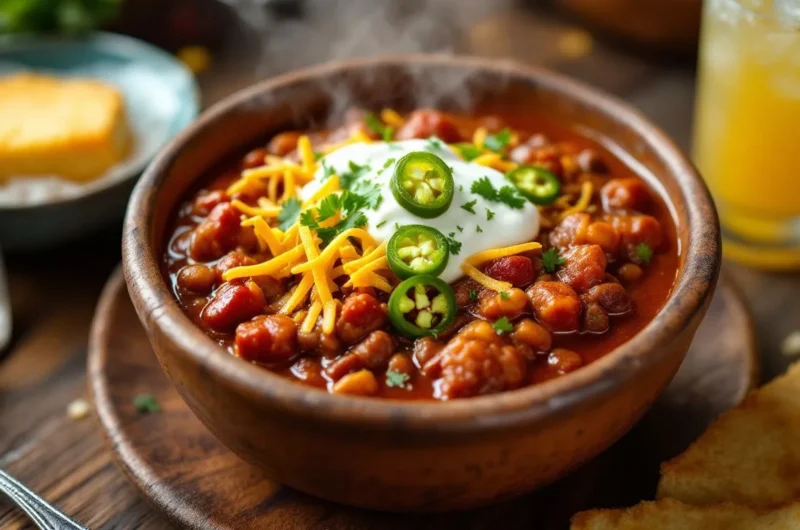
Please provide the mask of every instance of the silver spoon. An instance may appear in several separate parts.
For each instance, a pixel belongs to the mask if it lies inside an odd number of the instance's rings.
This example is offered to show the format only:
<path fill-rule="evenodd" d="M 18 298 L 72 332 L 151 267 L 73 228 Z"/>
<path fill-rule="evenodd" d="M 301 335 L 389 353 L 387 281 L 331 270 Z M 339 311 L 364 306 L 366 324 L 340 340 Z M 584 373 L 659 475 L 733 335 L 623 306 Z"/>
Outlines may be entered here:
<path fill-rule="evenodd" d="M 45 530 L 87 530 L 86 528 L 73 521 L 61 512 L 2 470 L 0 470 L 0 490 L 4 493 L 23 510 L 40 529 Z"/>

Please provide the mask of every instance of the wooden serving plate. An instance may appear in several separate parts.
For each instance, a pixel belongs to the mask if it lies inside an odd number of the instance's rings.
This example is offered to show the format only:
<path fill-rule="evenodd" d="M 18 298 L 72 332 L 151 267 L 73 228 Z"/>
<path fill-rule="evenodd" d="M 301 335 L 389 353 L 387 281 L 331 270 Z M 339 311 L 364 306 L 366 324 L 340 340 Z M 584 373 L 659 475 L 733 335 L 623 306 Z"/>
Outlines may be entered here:
<path fill-rule="evenodd" d="M 323 501 L 281 486 L 228 451 L 191 412 L 163 374 L 127 295 L 121 273 L 117 271 L 107 284 L 95 316 L 89 350 L 89 378 L 99 420 L 117 462 L 143 495 L 177 526 L 194 529 L 273 529 L 289 530 L 442 529 L 566 529 L 571 514 L 590 507 L 628 505 L 654 495 L 659 463 L 681 452 L 720 413 L 737 404 L 757 381 L 758 367 L 751 319 L 738 293 L 725 280 L 721 281 L 705 320 L 677 376 L 653 408 L 632 431 L 605 453 L 555 484 L 532 494 L 478 510 L 432 515 L 408 515 L 371 512 Z M 164 409 L 161 413 L 141 414 L 131 405 L 134 395 L 153 394 Z"/>

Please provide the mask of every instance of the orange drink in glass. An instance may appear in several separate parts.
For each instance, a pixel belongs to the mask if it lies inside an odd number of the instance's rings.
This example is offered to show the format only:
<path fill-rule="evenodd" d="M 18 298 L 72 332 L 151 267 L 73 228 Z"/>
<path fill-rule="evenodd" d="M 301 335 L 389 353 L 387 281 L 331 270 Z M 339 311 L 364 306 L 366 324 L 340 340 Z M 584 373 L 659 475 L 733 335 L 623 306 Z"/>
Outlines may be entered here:
<path fill-rule="evenodd" d="M 800 0 L 706 0 L 700 48 L 698 94 L 696 103 L 694 149 L 695 159 L 715 198 L 723 227 L 724 251 L 727 257 L 753 265 L 770 268 L 800 268 Z"/>

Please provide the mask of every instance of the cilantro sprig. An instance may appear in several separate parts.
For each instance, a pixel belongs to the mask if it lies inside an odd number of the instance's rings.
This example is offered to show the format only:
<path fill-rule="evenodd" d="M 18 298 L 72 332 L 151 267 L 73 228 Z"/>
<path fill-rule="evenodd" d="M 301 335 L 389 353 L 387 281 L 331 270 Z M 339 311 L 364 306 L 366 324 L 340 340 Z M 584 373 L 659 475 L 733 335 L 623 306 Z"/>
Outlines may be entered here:
<path fill-rule="evenodd" d="M 514 209 L 522 209 L 526 201 L 518 192 L 514 186 L 506 185 L 497 190 L 493 185 L 488 177 L 485 176 L 473 182 L 470 191 L 490 201 L 502 203 Z"/>
<path fill-rule="evenodd" d="M 409 375 L 408 374 L 392 370 L 387 370 L 386 375 L 386 383 L 387 387 L 405 388 L 405 386 L 409 379 Z"/>
<path fill-rule="evenodd" d="M 284 231 L 288 230 L 296 222 L 300 215 L 301 207 L 301 201 L 296 197 L 291 197 L 282 203 L 282 208 L 277 217 L 280 229 Z"/>
<path fill-rule="evenodd" d="M 543 267 L 546 272 L 551 273 L 555 272 L 558 267 L 559 266 L 565 263 L 566 259 L 560 256 L 559 256 L 558 252 L 555 247 L 551 247 L 546 251 L 542 254 L 541 259 Z"/>
<path fill-rule="evenodd" d="M 472 214 L 476 214 L 474 207 L 477 203 L 477 199 L 473 200 L 461 205 L 460 207 L 464 210 Z"/>
<path fill-rule="evenodd" d="M 509 129 L 505 128 L 495 134 L 487 136 L 484 141 L 484 147 L 492 151 L 500 153 L 509 143 L 511 138 L 511 133 Z"/>
<path fill-rule="evenodd" d="M 151 394 L 142 394 L 134 397 L 132 403 L 136 410 L 141 413 L 158 413 L 162 411 L 162 409 L 156 398 Z"/>
<path fill-rule="evenodd" d="M 351 228 L 358 228 L 367 225 L 367 219 L 362 210 L 368 206 L 366 197 L 345 190 L 341 195 L 332 194 L 324 198 L 315 210 L 311 209 L 305 211 L 300 214 L 300 224 L 306 226 L 315 231 L 325 244 L 329 243 L 339 234 Z M 338 212 L 342 212 L 342 219 L 331 227 L 324 227 L 319 224 L 335 216 Z"/>
<path fill-rule="evenodd" d="M 450 254 L 454 255 L 458 255 L 460 252 L 462 247 L 462 243 L 454 239 L 452 235 L 448 237 L 446 237 L 448 244 Z"/>
<path fill-rule="evenodd" d="M 507 317 L 503 316 L 494 323 L 493 327 L 498 335 L 501 335 L 505 333 L 509 332 L 513 330 L 513 326 L 510 321 Z"/>
<path fill-rule="evenodd" d="M 365 118 L 365 125 L 371 130 L 381 137 L 384 142 L 390 142 L 392 139 L 395 131 L 393 127 L 386 125 L 373 113 L 368 113 Z"/>
<path fill-rule="evenodd" d="M 649 264 L 651 260 L 653 255 L 653 251 L 651 247 L 645 243 L 641 243 L 636 246 L 635 251 L 638 258 L 643 264 Z"/>

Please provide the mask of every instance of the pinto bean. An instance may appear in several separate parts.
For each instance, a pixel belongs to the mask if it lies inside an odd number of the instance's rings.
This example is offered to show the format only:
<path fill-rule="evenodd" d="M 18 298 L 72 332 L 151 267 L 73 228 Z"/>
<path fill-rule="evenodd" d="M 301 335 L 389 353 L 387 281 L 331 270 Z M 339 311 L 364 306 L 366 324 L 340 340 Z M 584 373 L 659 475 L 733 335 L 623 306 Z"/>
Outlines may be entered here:
<path fill-rule="evenodd" d="M 219 281 L 223 281 L 222 277 L 225 272 L 230 269 L 243 266 L 256 264 L 256 260 L 252 258 L 243 252 L 238 250 L 235 250 L 228 253 L 218 261 L 215 267 L 216 274 Z"/>
<path fill-rule="evenodd" d="M 228 201 L 227 193 L 223 190 L 213 190 L 200 194 L 194 201 L 192 209 L 192 214 L 199 216 L 208 216 L 212 209 L 221 203 Z"/>
<path fill-rule="evenodd" d="M 627 263 L 621 266 L 620 266 L 617 272 L 618 276 L 624 281 L 628 283 L 632 283 L 637 281 L 641 278 L 643 274 L 643 270 L 640 266 L 633 263 Z"/>
<path fill-rule="evenodd" d="M 265 303 L 264 296 L 259 287 L 251 280 L 243 284 L 226 283 L 220 287 L 201 313 L 201 321 L 205 327 L 218 332 L 225 332 L 232 331 L 238 324 L 255 316 L 263 310 Z"/>
<path fill-rule="evenodd" d="M 581 300 L 572 288 L 562 282 L 537 282 L 527 290 L 527 294 L 531 301 L 537 319 L 555 331 L 576 331 L 579 326 L 579 319 L 582 308 Z"/>
<path fill-rule="evenodd" d="M 366 396 L 374 395 L 378 390 L 378 383 L 374 374 L 368 370 L 364 369 L 357 372 L 351 373 L 344 376 L 333 385 L 333 393 Z"/>
<path fill-rule="evenodd" d="M 267 151 L 271 154 L 284 157 L 296 149 L 301 133 L 296 131 L 287 131 L 275 135 L 270 141 L 267 147 Z"/>
<path fill-rule="evenodd" d="M 312 352 L 325 357 L 333 357 L 340 354 L 344 348 L 341 342 L 335 333 L 328 334 L 323 332 L 322 327 L 322 320 L 320 317 L 311 332 L 305 332 L 298 329 L 298 344 L 301 350 L 308 352 Z"/>
<path fill-rule="evenodd" d="M 548 355 L 548 365 L 556 370 L 560 374 L 565 374 L 573 371 L 579 368 L 583 365 L 583 360 L 579 354 L 570 350 L 562 348 L 556 348 Z"/>
<path fill-rule="evenodd" d="M 217 277 L 214 271 L 208 266 L 201 264 L 193 264 L 185 266 L 179 270 L 177 277 L 177 284 L 182 289 L 198 295 L 205 295 L 209 293 L 216 282 Z"/>
<path fill-rule="evenodd" d="M 357 356 L 362 362 L 364 366 L 370 369 L 376 369 L 385 365 L 389 360 L 395 350 L 394 341 L 390 335 L 384 331 L 379 330 L 371 333 L 364 339 L 350 350 L 351 354 Z"/>
<path fill-rule="evenodd" d="M 525 318 L 517 322 L 511 335 L 512 340 L 516 343 L 523 344 L 531 348 L 534 352 L 547 351 L 552 347 L 552 337 L 549 331 L 539 324 L 530 319 Z"/>
<path fill-rule="evenodd" d="M 512 320 L 521 315 L 528 307 L 528 298 L 523 290 L 515 288 L 513 288 L 501 293 L 491 292 L 487 295 L 482 297 L 479 302 L 478 311 L 484 318 L 491 320 L 496 320 L 502 317 L 506 317 Z"/>
<path fill-rule="evenodd" d="M 286 315 L 261 315 L 251 320 L 243 323 L 236 328 L 235 341 L 235 349 L 238 356 L 249 361 L 266 362 L 288 361 L 297 353 L 297 346 L 296 327 L 294 321 Z"/>
<path fill-rule="evenodd" d="M 633 302 L 629 294 L 621 284 L 613 283 L 603 283 L 590 289 L 582 296 L 583 302 L 597 304 L 610 314 L 615 315 L 624 314 L 633 310 Z"/>
<path fill-rule="evenodd" d="M 396 353 L 390 359 L 388 365 L 388 370 L 399 373 L 403 373 L 409 375 L 413 374 L 416 369 L 412 360 L 408 355 L 401 353 Z"/>
<path fill-rule="evenodd" d="M 626 178 L 617 178 L 609 180 L 601 189 L 601 196 L 604 208 L 607 211 L 621 209 L 643 211 L 651 204 L 651 195 L 649 190 L 645 184 L 637 178 L 633 177 Z"/>
<path fill-rule="evenodd" d="M 609 326 L 609 318 L 608 316 L 601 306 L 595 303 L 590 303 L 586 305 L 584 312 L 584 329 L 594 333 L 602 333 L 608 330 Z"/>
<path fill-rule="evenodd" d="M 301 381 L 312 386 L 323 387 L 326 385 L 326 381 L 322 373 L 322 368 L 319 361 L 313 358 L 303 357 L 295 362 L 291 369 L 292 374 Z"/>

